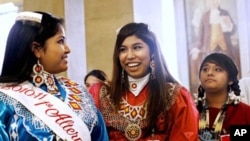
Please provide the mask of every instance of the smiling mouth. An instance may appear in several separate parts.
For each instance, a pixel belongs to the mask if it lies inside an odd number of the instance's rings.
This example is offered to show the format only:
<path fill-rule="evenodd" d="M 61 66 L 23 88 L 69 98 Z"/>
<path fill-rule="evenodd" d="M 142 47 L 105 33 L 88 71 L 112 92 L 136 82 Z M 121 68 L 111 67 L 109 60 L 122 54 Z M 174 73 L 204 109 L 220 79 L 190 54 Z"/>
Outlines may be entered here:
<path fill-rule="evenodd" d="M 134 67 L 139 66 L 139 63 L 128 63 L 127 66 L 130 67 Z"/>

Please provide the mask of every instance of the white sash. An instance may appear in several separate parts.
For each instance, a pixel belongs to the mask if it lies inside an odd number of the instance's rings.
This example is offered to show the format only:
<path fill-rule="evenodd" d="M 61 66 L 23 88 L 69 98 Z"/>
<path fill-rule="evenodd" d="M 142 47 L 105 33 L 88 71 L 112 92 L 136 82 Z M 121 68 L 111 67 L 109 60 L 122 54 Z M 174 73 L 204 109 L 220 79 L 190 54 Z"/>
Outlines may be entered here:
<path fill-rule="evenodd" d="M 63 103 L 63 102 L 54 96 L 34 86 L 30 83 L 26 81 L 26 82 L 23 83 L 18 85 L 12 86 L 6 86 L 7 84 L 2 85 L 1 83 L 0 87 L 0 91 L 17 100 L 20 102 L 33 113 L 38 117 L 43 120 L 44 123 L 59 136 L 63 139 L 65 139 L 69 141 L 91 141 L 90 133 L 87 126 L 86 125 L 76 114 L 76 113 L 72 111 L 68 105 Z"/>

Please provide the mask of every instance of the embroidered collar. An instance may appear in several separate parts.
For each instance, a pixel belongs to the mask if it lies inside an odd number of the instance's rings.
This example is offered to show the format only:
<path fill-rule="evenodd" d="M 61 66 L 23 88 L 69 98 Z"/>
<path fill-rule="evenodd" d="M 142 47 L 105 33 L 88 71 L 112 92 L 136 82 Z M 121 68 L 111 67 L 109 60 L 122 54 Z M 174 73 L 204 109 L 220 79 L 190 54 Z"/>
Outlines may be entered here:
<path fill-rule="evenodd" d="M 133 78 L 129 76 L 128 75 L 129 86 L 129 90 L 136 96 L 138 96 L 141 91 L 148 82 L 149 80 L 150 74 L 147 74 L 147 75 L 141 78 L 137 79 L 138 78 Z"/>

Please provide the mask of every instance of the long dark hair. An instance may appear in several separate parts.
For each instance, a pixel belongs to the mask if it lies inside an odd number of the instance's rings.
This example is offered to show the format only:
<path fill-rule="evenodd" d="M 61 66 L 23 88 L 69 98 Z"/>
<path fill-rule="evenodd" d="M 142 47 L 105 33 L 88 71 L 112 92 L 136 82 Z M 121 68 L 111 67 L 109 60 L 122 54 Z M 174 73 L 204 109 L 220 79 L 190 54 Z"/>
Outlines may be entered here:
<path fill-rule="evenodd" d="M 144 41 L 150 48 L 150 57 L 153 53 L 154 56 L 155 68 L 155 79 L 150 79 L 149 84 L 149 90 L 147 100 L 147 125 L 148 123 L 146 134 L 149 134 L 154 127 L 155 129 L 155 124 L 156 120 L 159 115 L 164 110 L 162 110 L 170 105 L 170 97 L 168 89 L 166 87 L 166 82 L 171 82 L 175 83 L 177 82 L 169 72 L 162 53 L 155 36 L 154 33 L 149 30 L 148 25 L 141 23 L 129 23 L 121 28 L 117 36 L 114 50 L 113 59 L 113 69 L 111 86 L 111 90 L 110 97 L 115 106 L 118 107 L 122 97 L 122 94 L 129 88 L 128 81 L 127 73 L 124 71 L 124 82 L 121 81 L 121 78 L 123 69 L 120 63 L 119 58 L 120 53 L 119 49 L 125 39 L 129 36 L 134 35 Z"/>
<path fill-rule="evenodd" d="M 19 83 L 31 79 L 31 75 L 33 66 L 37 61 L 37 59 L 33 52 L 31 47 L 33 42 L 37 42 L 40 46 L 38 47 L 44 47 L 46 40 L 55 35 L 59 30 L 59 25 L 63 25 L 63 19 L 59 19 L 48 13 L 37 11 L 33 13 L 39 13 L 42 15 L 42 19 L 40 23 L 31 19 L 17 20 L 12 27 L 8 35 L 6 47 L 5 54 L 3 62 L 2 71 L 0 78 L 0 82 L 17 82 Z"/>
<path fill-rule="evenodd" d="M 228 74 L 228 79 L 233 82 L 232 84 L 228 86 L 228 91 L 232 90 L 235 94 L 237 96 L 241 95 L 240 94 L 239 82 L 238 77 L 238 71 L 237 67 L 232 59 L 228 56 L 222 53 L 211 53 L 210 55 L 206 56 L 201 64 L 199 72 L 199 77 L 200 77 L 202 69 L 205 63 L 209 63 L 207 62 L 213 63 L 223 68 Z M 205 92 L 204 87 L 203 89 L 201 85 L 198 89 L 198 98 L 202 99 L 204 96 Z M 203 101 L 198 101 L 197 108 L 199 112 L 201 112 L 203 107 L 202 102 Z"/>

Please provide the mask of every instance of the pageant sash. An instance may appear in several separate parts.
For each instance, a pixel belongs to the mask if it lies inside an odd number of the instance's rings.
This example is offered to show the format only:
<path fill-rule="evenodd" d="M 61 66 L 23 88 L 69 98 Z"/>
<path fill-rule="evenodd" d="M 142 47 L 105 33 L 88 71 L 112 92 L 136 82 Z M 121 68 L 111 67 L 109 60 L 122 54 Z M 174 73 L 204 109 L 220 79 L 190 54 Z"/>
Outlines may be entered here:
<path fill-rule="evenodd" d="M 18 85 L 0 84 L 0 91 L 17 100 L 20 102 L 28 109 L 38 117 L 52 130 L 60 137 L 69 141 L 91 141 L 90 132 L 87 126 L 72 110 L 68 105 L 63 103 L 63 102 L 54 96 L 34 86 L 27 81 Z"/>

